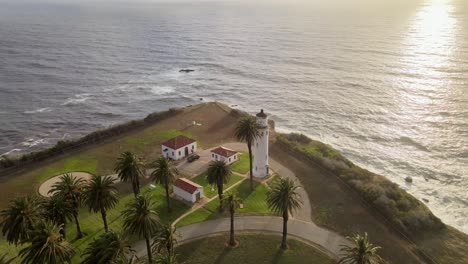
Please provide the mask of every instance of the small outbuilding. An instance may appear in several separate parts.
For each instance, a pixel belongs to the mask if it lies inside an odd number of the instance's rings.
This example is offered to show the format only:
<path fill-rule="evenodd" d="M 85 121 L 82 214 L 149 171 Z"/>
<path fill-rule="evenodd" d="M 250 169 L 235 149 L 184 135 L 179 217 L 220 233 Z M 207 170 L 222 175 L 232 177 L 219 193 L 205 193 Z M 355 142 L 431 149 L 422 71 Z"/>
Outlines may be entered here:
<path fill-rule="evenodd" d="M 182 135 L 181 135 L 162 143 L 161 150 L 162 155 L 168 159 L 177 160 L 184 158 L 197 151 L 197 144 L 196 140 L 190 138 Z"/>
<path fill-rule="evenodd" d="M 203 187 L 200 185 L 185 178 L 180 178 L 175 181 L 173 188 L 174 193 L 177 199 L 178 198 L 179 199 L 193 204 L 202 198 L 203 198 Z"/>
<path fill-rule="evenodd" d="M 211 150 L 211 157 L 212 161 L 223 161 L 228 165 L 238 160 L 239 156 L 238 152 L 234 151 L 235 150 L 229 149 L 221 146 Z"/>

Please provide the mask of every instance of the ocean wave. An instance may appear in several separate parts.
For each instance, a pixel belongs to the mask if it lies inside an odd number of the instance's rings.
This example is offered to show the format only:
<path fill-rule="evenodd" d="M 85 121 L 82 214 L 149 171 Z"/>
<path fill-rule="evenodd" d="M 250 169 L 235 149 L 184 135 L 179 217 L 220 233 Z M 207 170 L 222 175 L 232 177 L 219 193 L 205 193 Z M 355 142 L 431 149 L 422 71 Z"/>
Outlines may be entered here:
<path fill-rule="evenodd" d="M 48 143 L 46 139 L 38 139 L 30 138 L 25 141 L 21 143 L 22 146 L 29 147 L 29 148 L 44 144 Z"/>
<path fill-rule="evenodd" d="M 76 95 L 72 98 L 68 98 L 65 102 L 60 105 L 64 106 L 71 105 L 75 105 L 83 103 L 88 100 L 91 96 L 91 94 L 84 93 L 86 94 L 78 94 Z"/>
<path fill-rule="evenodd" d="M 16 149 L 11 149 L 11 150 L 6 152 L 2 154 L 0 154 L 0 157 L 6 156 L 12 154 L 14 152 L 20 152 L 21 150 L 22 149 L 14 148 Z"/>
<path fill-rule="evenodd" d="M 170 86 L 153 86 L 155 87 L 151 87 L 150 90 L 151 93 L 157 95 L 162 95 L 169 94 L 175 92 L 175 88 Z"/>
<path fill-rule="evenodd" d="M 33 110 L 25 111 L 23 112 L 26 114 L 31 114 L 38 113 L 49 112 L 53 110 L 49 107 L 44 107 L 46 108 L 41 108 Z"/>
<path fill-rule="evenodd" d="M 404 136 L 403 136 L 398 139 L 399 142 L 405 145 L 411 146 L 423 151 L 430 152 L 428 148 L 412 139 L 408 137 Z"/>

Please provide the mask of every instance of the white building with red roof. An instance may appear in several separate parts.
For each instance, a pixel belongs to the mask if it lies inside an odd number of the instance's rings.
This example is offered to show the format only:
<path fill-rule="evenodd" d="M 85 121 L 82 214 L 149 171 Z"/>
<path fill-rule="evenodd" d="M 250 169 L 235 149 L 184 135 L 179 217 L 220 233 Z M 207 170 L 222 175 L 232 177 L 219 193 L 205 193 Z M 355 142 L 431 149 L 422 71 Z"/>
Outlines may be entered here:
<path fill-rule="evenodd" d="M 203 198 L 203 187 L 200 185 L 185 178 L 180 178 L 175 181 L 173 188 L 174 193 L 176 197 L 177 198 L 184 201 L 191 203 L 194 203 Z"/>
<path fill-rule="evenodd" d="M 221 146 L 211 150 L 211 157 L 212 161 L 223 161 L 228 165 L 238 160 L 239 156 L 238 152 L 231 149 L 229 149 Z"/>
<path fill-rule="evenodd" d="M 182 135 L 181 135 L 162 143 L 161 150 L 162 155 L 168 159 L 177 160 L 181 159 L 197 151 L 197 144 L 196 140 L 190 138 Z"/>

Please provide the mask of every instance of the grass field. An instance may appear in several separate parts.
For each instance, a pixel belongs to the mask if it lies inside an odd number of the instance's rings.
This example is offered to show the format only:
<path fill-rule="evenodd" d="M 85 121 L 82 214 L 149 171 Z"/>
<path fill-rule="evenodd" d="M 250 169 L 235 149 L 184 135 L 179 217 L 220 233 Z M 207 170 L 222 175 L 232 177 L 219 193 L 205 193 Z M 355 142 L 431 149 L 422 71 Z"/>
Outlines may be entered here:
<path fill-rule="evenodd" d="M 194 182 L 202 186 L 203 186 L 204 197 L 211 198 L 217 195 L 218 195 L 217 187 L 209 184 L 206 179 L 207 175 L 206 173 L 203 173 L 191 179 Z M 224 190 L 243 179 L 245 179 L 243 177 L 236 175 L 231 175 L 231 177 L 228 183 L 224 185 Z"/>
<path fill-rule="evenodd" d="M 104 232 L 102 219 L 100 213 L 92 213 L 87 208 L 83 208 L 80 210 L 79 219 L 82 230 L 86 235 L 85 237 L 79 240 L 75 240 L 76 234 L 76 227 L 73 222 L 67 224 L 67 239 L 72 242 L 77 252 L 73 260 L 73 263 L 79 263 L 81 259 L 81 255 L 90 242 Z M 155 190 L 151 190 L 147 187 L 143 187 L 141 190 L 142 193 L 146 193 L 154 199 L 156 205 L 155 209 L 158 213 L 162 223 L 167 223 L 171 222 L 190 209 L 189 207 L 177 200 L 172 199 L 172 213 L 168 214 L 165 200 L 165 193 L 163 189 L 158 186 Z M 134 199 L 134 194 L 130 192 L 120 193 L 119 202 L 115 207 L 107 212 L 109 228 L 117 232 L 121 232 L 123 221 L 121 214 L 127 204 Z M 0 242 L 0 252 L 8 252 L 11 257 L 16 256 L 19 250 L 14 246 L 9 245 L 3 238 Z M 134 237 L 129 240 L 134 241 L 138 240 L 138 238 Z"/>
<path fill-rule="evenodd" d="M 242 183 L 235 187 L 229 192 L 236 192 L 241 199 L 244 207 L 243 209 L 238 208 L 235 215 L 270 215 L 272 214 L 271 210 L 267 207 L 266 200 L 268 189 L 266 185 L 255 182 L 255 190 L 250 193 L 249 180 L 245 179 Z M 203 207 L 196 210 L 182 219 L 177 224 L 178 227 L 201 222 L 208 220 L 216 219 L 229 216 L 229 212 L 219 213 L 219 200 L 217 197 Z"/>
<path fill-rule="evenodd" d="M 238 173 L 243 174 L 245 174 L 250 171 L 249 170 L 250 166 L 249 165 L 249 155 L 246 153 L 240 153 L 239 158 L 238 160 L 230 165 L 231 170 Z"/>
<path fill-rule="evenodd" d="M 235 248 L 228 248 L 225 246 L 228 240 L 228 235 L 224 235 L 202 239 L 202 240 L 195 241 L 179 246 L 176 250 L 178 257 L 179 263 L 204 264 L 216 263 L 231 264 L 237 263 L 250 264 L 270 263 L 295 264 L 327 264 L 336 263 L 335 260 L 320 250 L 310 245 L 291 239 L 288 241 L 290 249 L 283 251 L 279 250 L 279 245 L 281 240 L 281 236 L 249 233 L 241 233 L 235 238 L 239 241 L 239 246 Z"/>

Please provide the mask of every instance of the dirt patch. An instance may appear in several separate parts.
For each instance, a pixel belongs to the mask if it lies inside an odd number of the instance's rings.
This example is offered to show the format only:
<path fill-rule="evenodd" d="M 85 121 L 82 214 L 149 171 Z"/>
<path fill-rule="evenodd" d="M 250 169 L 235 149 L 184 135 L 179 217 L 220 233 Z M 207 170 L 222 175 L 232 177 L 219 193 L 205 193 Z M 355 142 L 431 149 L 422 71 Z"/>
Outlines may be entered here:
<path fill-rule="evenodd" d="M 39 194 L 45 197 L 49 197 L 53 195 L 53 193 L 48 193 L 52 186 L 56 183 L 60 181 L 60 178 L 65 174 L 61 174 L 49 179 L 42 183 L 38 190 Z M 75 177 L 79 179 L 84 179 L 82 180 L 88 181 L 91 179 L 92 175 L 88 173 L 84 172 L 71 172 L 70 174 Z"/>

